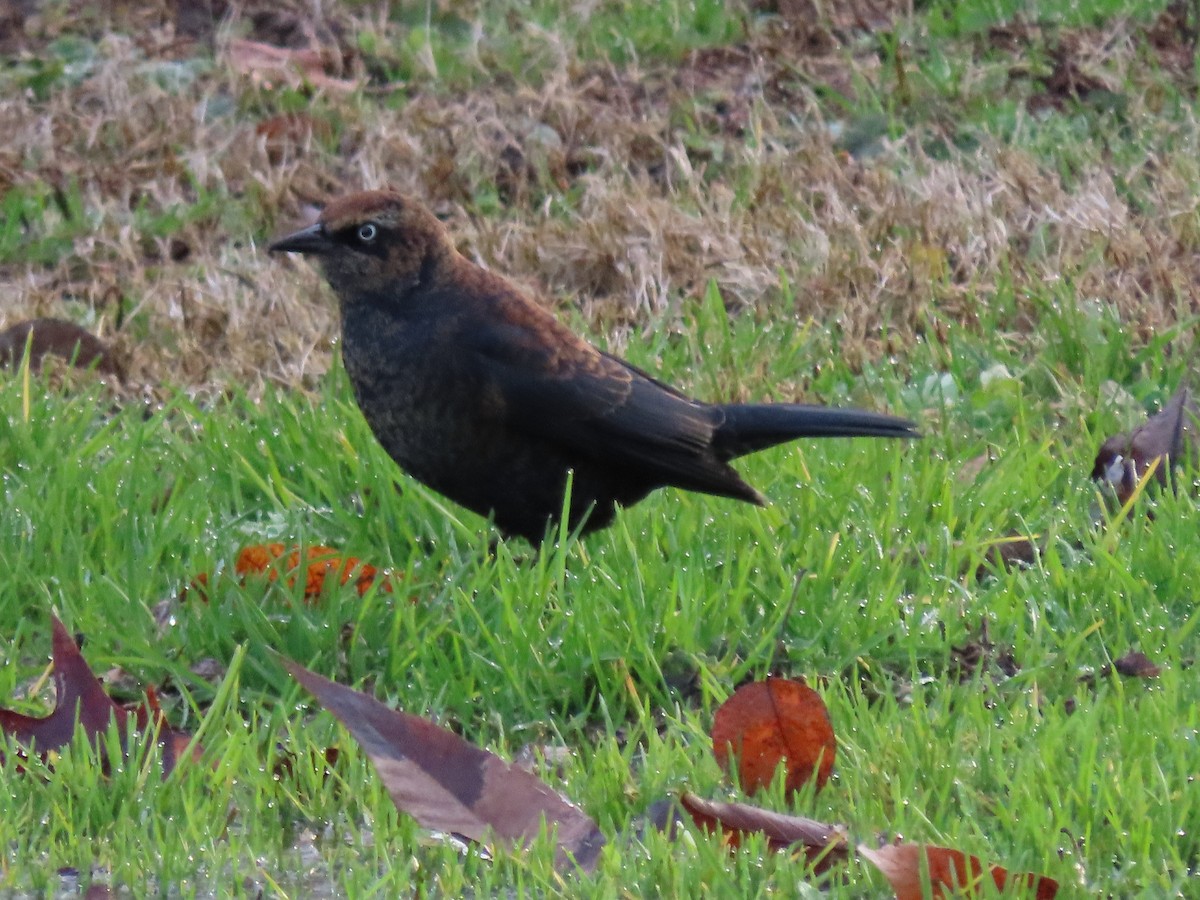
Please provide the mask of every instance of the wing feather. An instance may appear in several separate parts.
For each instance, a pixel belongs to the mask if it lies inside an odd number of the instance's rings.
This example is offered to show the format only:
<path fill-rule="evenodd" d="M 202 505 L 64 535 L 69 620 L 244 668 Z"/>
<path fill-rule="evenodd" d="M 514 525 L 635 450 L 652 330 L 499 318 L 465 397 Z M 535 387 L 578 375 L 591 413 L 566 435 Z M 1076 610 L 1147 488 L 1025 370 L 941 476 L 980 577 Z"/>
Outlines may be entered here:
<path fill-rule="evenodd" d="M 568 449 L 572 455 L 592 459 L 608 465 L 633 467 L 656 481 L 706 491 L 730 490 L 729 476 L 737 474 L 713 455 L 711 445 L 717 414 L 713 408 L 688 398 L 644 372 L 571 336 L 569 340 L 551 345 L 530 329 L 508 324 L 490 324 L 484 329 L 472 329 L 471 351 L 487 396 L 501 400 L 494 408 L 511 427 Z"/>

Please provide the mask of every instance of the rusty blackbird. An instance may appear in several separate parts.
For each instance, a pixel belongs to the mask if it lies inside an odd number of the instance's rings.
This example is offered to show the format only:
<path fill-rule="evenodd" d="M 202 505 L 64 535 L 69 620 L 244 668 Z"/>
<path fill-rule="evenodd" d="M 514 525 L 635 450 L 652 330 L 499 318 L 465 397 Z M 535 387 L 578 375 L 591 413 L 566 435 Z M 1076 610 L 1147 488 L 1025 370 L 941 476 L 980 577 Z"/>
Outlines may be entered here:
<path fill-rule="evenodd" d="M 330 201 L 316 223 L 272 243 L 270 250 L 315 256 L 340 302 L 343 360 L 362 413 L 384 448 L 409 475 L 471 510 L 492 517 L 500 530 L 540 545 L 549 524 L 561 520 L 569 471 L 573 473 L 567 523 L 585 533 L 611 524 L 617 507 L 633 504 L 658 487 L 671 486 L 762 504 L 765 500 L 728 463 L 739 456 L 800 437 L 913 437 L 913 423 L 880 413 L 797 404 L 711 404 L 693 400 L 641 370 L 579 338 L 510 282 L 460 256 L 440 221 L 420 203 L 400 193 L 384 190 L 354 193 Z"/>

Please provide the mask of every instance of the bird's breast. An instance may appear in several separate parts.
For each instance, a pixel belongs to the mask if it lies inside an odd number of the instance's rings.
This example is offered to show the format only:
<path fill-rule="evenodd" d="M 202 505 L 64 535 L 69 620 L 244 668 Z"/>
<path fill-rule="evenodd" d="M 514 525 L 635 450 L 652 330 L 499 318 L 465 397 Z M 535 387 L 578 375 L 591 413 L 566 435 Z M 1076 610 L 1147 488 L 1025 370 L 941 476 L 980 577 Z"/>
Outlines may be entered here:
<path fill-rule="evenodd" d="M 443 322 L 405 322 L 366 309 L 344 315 L 342 356 L 360 408 L 382 446 L 408 473 L 437 488 L 461 470 L 476 464 L 482 450 L 495 440 L 496 418 L 493 400 L 471 372 Z"/>

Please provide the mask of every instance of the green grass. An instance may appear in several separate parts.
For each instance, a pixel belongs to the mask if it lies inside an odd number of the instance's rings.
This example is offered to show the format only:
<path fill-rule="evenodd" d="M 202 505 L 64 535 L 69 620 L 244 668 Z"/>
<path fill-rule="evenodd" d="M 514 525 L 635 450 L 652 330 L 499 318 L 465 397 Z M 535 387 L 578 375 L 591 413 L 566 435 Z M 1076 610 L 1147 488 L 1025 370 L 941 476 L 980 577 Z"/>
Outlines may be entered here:
<path fill-rule="evenodd" d="M 1029 236 L 1008 218 L 1013 243 L 994 270 L 963 284 L 919 204 L 853 211 L 880 259 L 897 245 L 929 256 L 931 277 L 905 269 L 921 301 L 909 309 L 894 269 L 871 332 L 850 306 L 805 312 L 815 278 L 837 276 L 842 220 L 813 221 L 832 245 L 827 259 L 796 251 L 755 304 L 731 296 L 711 272 L 691 273 L 661 311 L 589 309 L 590 298 L 563 297 L 562 315 L 579 331 L 631 324 L 622 355 L 702 398 L 794 398 L 891 409 L 922 422 L 921 442 L 803 442 L 740 460 L 738 467 L 773 503 L 764 509 L 677 491 L 658 492 L 601 533 L 535 553 L 518 540 L 489 553 L 489 525 L 397 473 L 359 415 L 340 365 L 305 391 L 272 372 L 246 389 L 168 382 L 143 402 L 74 380 L 0 373 L 0 705 L 43 711 L 51 610 L 82 635 L 92 669 L 126 673 L 112 690 L 125 701 L 158 684 L 171 723 L 199 735 L 206 757 L 161 781 L 156 753 L 138 752 L 109 774 L 82 743 L 22 776 L 8 753 L 0 796 L 1 891 L 51 894 L 94 879 L 144 895 L 545 895 L 753 897 L 813 890 L 793 861 L 753 843 L 732 856 L 710 839 L 633 836 L 634 821 L 653 802 L 684 787 L 707 797 L 730 797 L 707 738 L 714 708 L 744 680 L 776 672 L 809 679 L 827 701 L 840 746 L 835 780 L 793 811 L 846 824 L 860 841 L 895 833 L 1059 879 L 1063 896 L 1191 897 L 1200 870 L 1197 651 L 1197 490 L 1151 494 L 1124 524 L 1096 523 L 1091 461 L 1103 438 L 1135 424 L 1195 375 L 1196 322 L 1188 270 L 1166 261 L 1175 283 L 1124 281 L 1128 234 L 1095 233 L 1085 247 L 1049 224 Z M 721 134 L 706 94 L 683 99 L 660 118 L 700 173 L 669 200 L 690 214 L 724 191 L 736 216 L 781 191 L 829 193 L 863 176 L 886 188 L 950 158 L 994 187 L 993 155 L 1017 155 L 1043 203 L 1059 212 L 1101 170 L 1142 222 L 1170 219 L 1171 253 L 1190 254 L 1197 241 L 1194 101 L 1133 36 L 1134 52 L 1088 63 L 1129 105 L 1083 99 L 1045 116 L 1024 107 L 1042 74 L 1061 29 L 1104 29 L 1126 3 L 929 3 L 887 32 L 852 34 L 843 50 L 851 94 L 794 73 L 808 104 L 764 110 L 795 130 Z M 0 262 L 10 283 L 55 283 L 45 308 L 91 322 L 105 314 L 78 286 L 112 278 L 133 318 L 125 337 L 162 337 L 160 303 L 228 314 L 211 320 L 232 349 L 281 340 L 267 291 L 301 275 L 250 249 L 295 212 L 252 152 L 229 149 L 238 177 L 196 161 L 162 94 L 149 93 L 153 124 L 169 134 L 163 179 L 113 200 L 97 175 L 131 163 L 117 127 L 96 146 L 65 133 L 61 145 L 87 166 L 53 186 L 35 168 L 0 197 Z M 600 4 L 591 18 L 550 1 L 401 9 L 385 26 L 363 24 L 353 35 L 373 84 L 387 91 L 344 98 L 208 84 L 194 97 L 214 160 L 272 114 L 303 111 L 332 129 L 282 164 L 354 181 L 362 145 L 392 146 L 399 130 L 371 131 L 372 120 L 423 95 L 451 99 L 494 82 L 531 90 L 569 69 L 677 66 L 693 48 L 734 43 L 772 25 L 762 10 L 708 3 Z M 277 653 L 441 723 L 509 758 L 525 745 L 566 744 L 574 753 L 563 771 L 542 774 L 595 818 L 611 841 L 597 874 L 580 886 L 559 881 L 548 845 L 490 862 L 431 836 L 396 811 L 352 740 L 282 670 Z M 392 594 L 331 588 L 316 606 L 281 584 L 213 578 L 207 602 L 178 594 L 198 572 L 229 572 L 240 546 L 270 541 L 327 545 L 404 574 Z M 501 195 L 486 145 L 459 156 L 462 207 L 491 227 L 573 219 L 593 193 L 539 173 L 520 200 Z M 40 112 L 108 65 L 112 44 L 69 34 L 0 74 Z M 1009 678 L 994 667 L 960 683 L 953 648 L 977 638 L 981 622 L 1022 668 Z M 994 542 L 1013 532 L 1037 536 L 1043 549 L 1034 567 L 973 577 Z M 856 157 L 815 183 L 783 173 L 822 158 L 801 137 L 820 125 Z M 1135 647 L 1164 667 L 1158 680 L 1082 679 Z M 1015 52 L 986 40 L 1016 9 L 1047 29 Z M 878 874 L 853 865 L 833 884 L 832 897 L 889 896 Z M 150 251 L 178 236 L 195 257 L 175 268 Z M 639 203 L 648 190 L 639 174 L 611 187 Z M 973 479 L 960 473 L 986 450 L 996 457 Z M 139 90 L 163 73 L 130 65 Z M 223 669 L 214 682 L 192 671 L 207 659 Z M 1132 21 L 1150 22 L 1163 4 L 1142 4 Z M 786 809 L 780 790 L 757 801 Z M 209 61 L 176 72 L 200 79 Z M 324 750 L 343 751 L 327 776 Z M 424 165 L 395 150 L 392 165 Z"/>
<path fill-rule="evenodd" d="M 161 783 L 151 762 L 136 758 L 109 779 L 76 747 L 43 780 L 10 775 L 0 814 L 15 859 L 34 861 L 13 884 L 52 890 L 58 866 L 110 869 L 113 882 L 254 892 L 245 883 L 300 894 L 328 880 L 345 892 L 409 890 L 419 879 L 436 892 L 513 888 L 556 892 L 548 853 L 492 864 L 465 860 L 397 815 L 367 765 L 326 715 L 311 716 L 272 650 L 443 722 L 505 755 L 528 743 L 567 743 L 576 753 L 560 783 L 614 838 L 597 883 L 684 894 L 703 882 L 727 896 L 755 895 L 791 882 L 792 863 L 727 856 L 706 840 L 690 851 L 652 836 L 644 849 L 617 839 L 647 804 L 678 788 L 725 795 L 706 737 L 713 707 L 742 680 L 775 671 L 821 679 L 840 744 L 837 780 L 799 813 L 845 822 L 865 840 L 879 829 L 962 848 L 1011 867 L 1041 871 L 1088 891 L 1150 897 L 1183 890 L 1199 849 L 1191 832 L 1198 691 L 1185 668 L 1196 651 L 1194 495 L 1161 498 L 1152 524 L 1139 514 L 1114 534 L 1090 526 L 1089 460 L 1101 437 L 1122 424 L 1094 403 L 1094 388 L 1112 376 L 1152 399 L 1181 375 L 1179 362 L 1149 353 L 1134 378 L 1106 355 L 1037 348 L 1019 369 L 1000 347 L 957 338 L 939 349 L 958 364 L 944 369 L 923 349 L 906 360 L 911 385 L 935 376 L 946 386 L 931 409 L 887 368 L 853 377 L 834 362 L 825 384 L 870 384 L 876 401 L 935 423 L 919 444 L 823 443 L 757 455 L 741 467 L 775 502 L 765 509 L 666 491 L 622 515 L 613 529 L 537 556 L 517 542 L 488 557 L 486 524 L 406 480 L 394 491 L 394 470 L 354 409 L 340 369 L 312 399 L 274 391 L 257 404 L 239 396 L 201 408 L 179 395 L 160 411 L 110 410 L 98 396 L 49 390 L 35 378 L 27 401 L 19 377 L 2 386 L 5 507 L 0 512 L 0 605 L 13 628 L 0 694 L 14 697 L 43 664 L 51 607 L 87 639 L 83 650 L 97 672 L 117 665 L 141 684 L 170 682 L 169 718 L 200 734 L 214 768 L 188 766 Z M 265 540 L 328 544 L 406 573 L 396 595 L 335 590 L 313 607 L 281 585 L 219 583 L 205 602 L 179 601 L 160 630 L 151 609 L 199 572 L 230 564 L 239 545 Z M 967 642 L 985 618 L 994 641 L 1011 647 L 1023 670 L 1012 679 L 955 681 L 949 647 Z M 970 575 L 990 540 L 1016 526 L 1047 535 L 1050 544 L 1037 567 L 975 582 Z M 781 358 L 794 338 L 744 320 L 715 331 L 715 356 Z M 1151 684 L 1105 677 L 1093 691 L 1076 680 L 1136 646 L 1166 667 Z M 1007 403 L 977 386 L 980 368 L 997 357 L 1015 365 Z M 663 354 L 666 377 L 687 378 L 704 328 Z M 974 484 L 958 483 L 954 473 L 988 442 L 1001 456 Z M 188 668 L 208 656 L 231 667 L 216 685 L 195 678 Z M 331 744 L 345 751 L 333 777 L 324 780 L 321 752 Z M 1093 340 L 1120 342 L 1118 323 L 1099 318 Z M 296 757 L 293 777 L 269 775 L 282 750 Z M 853 897 L 879 879 L 853 871 Z M 317 833 L 315 856 L 302 856 L 309 832 Z"/>

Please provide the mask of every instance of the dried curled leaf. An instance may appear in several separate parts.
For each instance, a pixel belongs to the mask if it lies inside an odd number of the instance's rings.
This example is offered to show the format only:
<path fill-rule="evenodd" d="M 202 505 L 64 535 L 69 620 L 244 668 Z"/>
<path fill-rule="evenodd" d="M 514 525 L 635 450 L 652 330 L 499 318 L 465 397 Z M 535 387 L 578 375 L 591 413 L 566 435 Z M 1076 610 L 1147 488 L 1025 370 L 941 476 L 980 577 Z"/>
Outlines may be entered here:
<path fill-rule="evenodd" d="M 729 803 L 706 800 L 685 791 L 679 798 L 680 805 L 690 814 L 697 825 L 710 833 L 719 833 L 731 848 L 738 848 L 747 834 L 760 833 L 766 836 L 770 850 L 802 850 L 818 873 L 848 859 L 848 845 L 846 832 L 842 826 L 829 824 L 806 818 L 779 813 L 742 803 Z"/>

